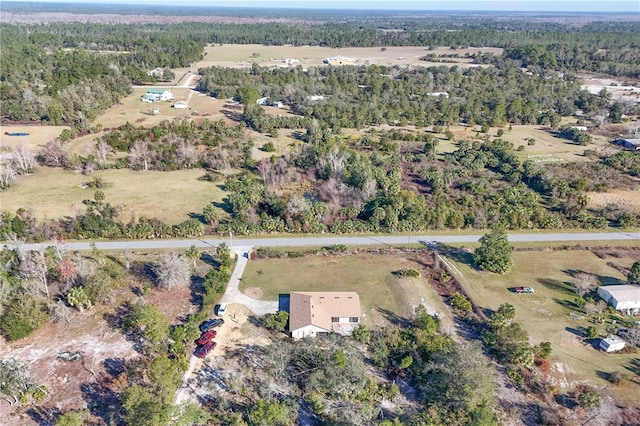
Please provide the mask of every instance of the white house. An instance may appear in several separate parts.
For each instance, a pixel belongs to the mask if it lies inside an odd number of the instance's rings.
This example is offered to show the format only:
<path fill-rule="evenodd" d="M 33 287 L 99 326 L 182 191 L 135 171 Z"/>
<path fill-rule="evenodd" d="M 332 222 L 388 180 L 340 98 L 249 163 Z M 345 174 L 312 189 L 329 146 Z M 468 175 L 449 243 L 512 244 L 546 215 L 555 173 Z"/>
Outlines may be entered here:
<path fill-rule="evenodd" d="M 628 285 L 612 285 L 608 286 L 600 286 L 597 291 L 598 295 L 599 296 L 618 311 L 622 311 L 630 315 L 638 315 L 640 312 L 640 286 Z"/>
<path fill-rule="evenodd" d="M 289 309 L 289 330 L 293 338 L 314 337 L 319 334 L 338 333 L 344 335 L 351 335 L 354 329 L 359 325 L 361 313 L 359 297 L 356 292 L 292 292 L 290 296 Z"/>
<path fill-rule="evenodd" d="M 262 97 L 256 100 L 256 104 L 261 105 L 267 105 L 268 103 L 269 97 Z"/>
<path fill-rule="evenodd" d="M 147 90 L 147 94 L 142 97 L 153 97 L 158 101 L 166 101 L 173 100 L 174 98 L 174 94 L 169 91 L 164 89 L 159 89 L 151 88 Z"/>
<path fill-rule="evenodd" d="M 624 348 L 626 343 L 621 339 L 615 336 L 609 336 L 609 337 L 602 339 L 599 344 L 599 348 L 607 352 L 614 352 L 620 350 Z"/>
<path fill-rule="evenodd" d="M 159 67 L 156 68 L 147 72 L 147 75 L 150 76 L 157 78 L 161 78 L 163 75 L 163 69 Z"/>

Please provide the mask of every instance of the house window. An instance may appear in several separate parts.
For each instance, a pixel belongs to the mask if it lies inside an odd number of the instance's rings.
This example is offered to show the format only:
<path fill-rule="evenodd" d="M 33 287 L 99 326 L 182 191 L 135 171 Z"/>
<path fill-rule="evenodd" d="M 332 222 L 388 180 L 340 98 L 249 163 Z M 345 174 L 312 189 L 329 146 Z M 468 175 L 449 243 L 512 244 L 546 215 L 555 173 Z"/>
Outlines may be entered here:
<path fill-rule="evenodd" d="M 339 322 L 339 317 L 331 317 L 331 321 L 332 323 L 335 322 Z"/>
<path fill-rule="evenodd" d="M 359 322 L 359 317 L 349 317 L 349 322 L 357 322 L 355 323 Z"/>

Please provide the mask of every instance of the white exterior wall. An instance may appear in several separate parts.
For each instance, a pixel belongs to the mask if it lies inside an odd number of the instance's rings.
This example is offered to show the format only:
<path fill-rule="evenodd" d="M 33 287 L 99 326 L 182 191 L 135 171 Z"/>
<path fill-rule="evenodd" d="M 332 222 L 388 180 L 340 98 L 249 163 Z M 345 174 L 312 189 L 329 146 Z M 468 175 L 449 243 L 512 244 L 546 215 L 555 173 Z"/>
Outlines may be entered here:
<path fill-rule="evenodd" d="M 616 297 L 612 297 L 612 301 L 611 299 L 612 304 L 616 309 L 621 310 L 625 310 L 640 309 L 640 300 L 632 301 L 625 301 L 619 302 L 614 298 Z"/>
<path fill-rule="evenodd" d="M 316 333 L 320 333 L 324 332 L 327 333 L 331 331 L 312 325 L 307 325 L 307 326 L 291 331 L 292 337 L 298 339 L 306 337 L 315 337 Z"/>
<path fill-rule="evenodd" d="M 607 352 L 614 352 L 622 349 L 626 346 L 624 341 L 616 341 L 609 345 L 605 340 L 601 340 L 599 347 Z"/>
<path fill-rule="evenodd" d="M 174 95 L 170 92 L 168 91 L 164 91 L 160 97 L 161 100 L 164 101 L 170 100 L 174 99 Z"/>

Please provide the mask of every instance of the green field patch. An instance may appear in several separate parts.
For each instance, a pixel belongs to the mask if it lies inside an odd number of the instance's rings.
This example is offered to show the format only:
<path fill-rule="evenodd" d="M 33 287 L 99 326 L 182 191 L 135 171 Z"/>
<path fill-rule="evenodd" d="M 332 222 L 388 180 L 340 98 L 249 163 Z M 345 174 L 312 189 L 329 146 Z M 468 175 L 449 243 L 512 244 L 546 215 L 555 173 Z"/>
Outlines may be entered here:
<path fill-rule="evenodd" d="M 451 324 L 449 312 L 439 297 L 423 278 L 400 278 L 393 274 L 397 270 L 407 268 L 417 268 L 416 263 L 401 255 L 388 255 L 362 253 L 354 255 L 334 256 L 309 256 L 296 258 L 270 259 L 257 259 L 249 262 L 243 276 L 240 286 L 241 292 L 252 288 L 252 293 L 260 295 L 261 300 L 276 300 L 279 294 L 285 294 L 294 291 L 354 291 L 359 294 L 365 325 L 376 326 L 377 309 L 386 310 L 401 316 L 406 316 L 412 313 L 415 306 L 423 302 L 445 318 L 446 327 Z"/>
<path fill-rule="evenodd" d="M 633 262 L 631 257 L 608 257 L 604 259 L 586 250 L 567 251 L 526 251 L 513 253 L 514 268 L 508 273 L 499 275 L 477 271 L 468 262 L 452 261 L 462 274 L 461 284 L 475 303 L 486 310 L 494 310 L 504 303 L 512 304 L 516 309 L 516 318 L 529 333 L 531 343 L 536 345 L 543 341 L 550 341 L 553 349 L 552 359 L 555 363 L 552 373 L 559 386 L 569 388 L 580 380 L 588 380 L 599 386 L 610 385 L 604 378 L 609 372 L 620 371 L 630 376 L 631 372 L 626 368 L 639 354 L 606 354 L 583 342 L 579 335 L 591 325 L 596 325 L 603 336 L 607 334 L 606 328 L 615 320 L 620 325 L 620 317 L 608 315 L 606 324 L 594 324 L 586 313 L 575 305 L 576 295 L 573 291 L 574 273 L 579 272 L 594 273 L 602 284 L 619 284 L 627 280 L 624 275 L 607 263 L 630 267 Z M 617 386 L 610 386 L 611 391 L 622 401 L 632 402 L 632 396 L 637 390 L 637 384 L 627 381 Z M 509 287 L 526 286 L 534 288 L 536 294 L 520 294 L 509 291 Z"/>
<path fill-rule="evenodd" d="M 202 170 L 194 169 L 168 172 L 158 171 L 133 171 L 128 169 L 99 171 L 89 176 L 59 169 L 39 167 L 33 175 L 22 176 L 15 186 L 2 193 L 2 210 L 14 211 L 20 208 L 33 209 L 38 219 L 58 219 L 86 211 L 82 200 L 93 199 L 96 188 L 86 188 L 86 183 L 91 182 L 96 176 L 101 178 L 107 183 L 107 187 L 99 189 L 105 193 L 107 203 L 122 207 L 123 221 L 128 222 L 132 216 L 139 217 L 157 218 L 170 224 L 176 224 L 189 219 L 190 212 L 200 214 L 205 206 L 212 202 L 221 203 L 226 193 L 220 189 L 219 184 L 197 179 L 206 173 Z"/>

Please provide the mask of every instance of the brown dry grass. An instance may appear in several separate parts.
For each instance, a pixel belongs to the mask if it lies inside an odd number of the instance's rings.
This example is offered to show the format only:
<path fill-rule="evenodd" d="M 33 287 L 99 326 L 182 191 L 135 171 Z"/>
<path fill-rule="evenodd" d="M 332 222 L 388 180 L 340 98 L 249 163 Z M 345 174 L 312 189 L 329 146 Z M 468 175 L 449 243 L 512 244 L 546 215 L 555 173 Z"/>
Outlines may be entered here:
<path fill-rule="evenodd" d="M 589 199 L 588 208 L 593 209 L 601 209 L 610 204 L 616 204 L 620 209 L 631 212 L 636 213 L 640 210 L 640 189 L 632 190 L 620 190 L 612 189 L 605 193 L 599 193 L 593 192 L 587 193 Z"/>
<path fill-rule="evenodd" d="M 282 66 L 282 59 L 289 58 L 297 59 L 303 68 L 311 66 L 322 66 L 325 58 L 336 56 L 348 57 L 354 60 L 356 64 L 373 64 L 389 66 L 397 65 L 402 66 L 434 66 L 446 65 L 473 66 L 470 59 L 464 58 L 465 53 L 491 52 L 497 55 L 501 54 L 502 49 L 496 48 L 473 48 L 453 50 L 447 47 L 442 47 L 432 50 L 422 47 L 405 46 L 395 47 L 386 47 L 384 51 L 380 47 L 362 48 L 336 48 L 313 46 L 303 46 L 299 47 L 287 46 L 241 45 L 230 44 L 228 45 L 212 45 L 205 48 L 205 56 L 203 60 L 196 63 L 191 68 L 198 68 L 214 66 L 237 67 L 237 68 L 250 67 L 254 61 L 262 66 Z M 422 61 L 419 58 L 428 54 L 458 54 L 463 58 L 453 58 L 457 63 L 433 63 Z M 254 58 L 254 54 L 260 55 Z"/>
<path fill-rule="evenodd" d="M 44 126 L 36 125 L 32 126 L 22 125 L 3 125 L 0 132 L 0 152 L 5 151 L 11 151 L 20 145 L 25 144 L 35 151 L 39 151 L 39 145 L 43 145 L 55 138 L 59 136 L 62 131 L 69 128 L 68 126 Z M 29 135 L 17 137 L 5 135 L 4 132 L 11 133 L 29 133 Z"/>

